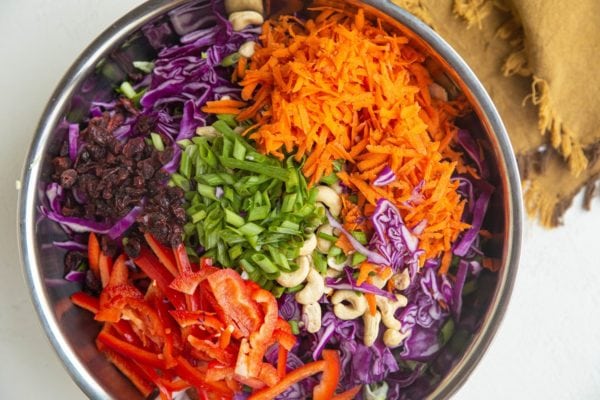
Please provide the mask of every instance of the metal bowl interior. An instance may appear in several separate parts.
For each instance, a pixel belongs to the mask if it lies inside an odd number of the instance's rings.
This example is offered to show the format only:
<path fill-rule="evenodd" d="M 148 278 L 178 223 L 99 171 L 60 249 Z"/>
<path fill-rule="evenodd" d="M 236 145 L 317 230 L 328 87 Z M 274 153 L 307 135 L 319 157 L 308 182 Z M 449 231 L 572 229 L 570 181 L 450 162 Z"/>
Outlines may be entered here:
<path fill-rule="evenodd" d="M 87 48 L 66 74 L 53 94 L 41 119 L 25 165 L 19 212 L 20 244 L 23 264 L 34 304 L 47 335 L 66 368 L 86 395 L 95 399 L 119 398 L 132 399 L 142 398 L 130 382 L 112 367 L 96 349 L 94 339 L 100 328 L 90 314 L 72 306 L 68 296 L 79 289 L 77 284 L 62 281 L 64 252 L 51 244 L 66 237 L 60 227 L 40 216 L 39 207 L 43 203 L 45 185 L 48 181 L 51 155 L 56 153 L 65 133 L 60 123 L 66 117 L 71 121 L 79 121 L 91 97 L 112 92 L 111 86 L 122 78 L 114 56 L 122 47 L 140 38 L 140 27 L 165 17 L 169 10 L 190 2 L 190 0 L 152 0 L 137 8 L 112 25 Z M 334 1 L 338 6 L 351 8 L 361 5 L 369 15 L 379 17 L 393 29 L 398 29 L 429 55 L 436 79 L 451 83 L 468 97 L 474 111 L 470 123 L 477 127 L 477 138 L 484 146 L 493 174 L 490 180 L 496 187 L 484 225 L 494 237 L 484 251 L 498 262 L 500 269 L 495 273 L 484 271 L 475 292 L 465 297 L 463 316 L 453 337 L 432 363 L 425 388 L 413 393 L 407 392 L 410 397 L 446 398 L 456 391 L 469 375 L 489 345 L 503 317 L 516 275 L 521 240 L 522 210 L 520 185 L 516 163 L 505 129 L 491 100 L 474 74 L 456 52 L 432 30 L 410 14 L 387 1 L 366 0 L 360 1 Z"/>

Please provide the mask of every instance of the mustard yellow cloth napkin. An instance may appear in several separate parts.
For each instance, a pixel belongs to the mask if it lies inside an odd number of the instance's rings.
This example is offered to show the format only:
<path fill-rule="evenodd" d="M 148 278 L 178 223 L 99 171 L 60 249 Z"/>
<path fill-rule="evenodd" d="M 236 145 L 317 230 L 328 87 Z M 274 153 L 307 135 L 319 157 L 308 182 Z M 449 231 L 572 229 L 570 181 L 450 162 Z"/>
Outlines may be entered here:
<path fill-rule="evenodd" d="M 492 97 L 504 121 L 516 153 L 523 179 L 526 207 L 530 215 L 538 217 L 544 226 L 555 226 L 561 223 L 564 211 L 571 205 L 573 197 L 585 186 L 585 203 L 589 208 L 600 173 L 600 80 L 597 73 L 600 56 L 600 0 L 582 0 L 575 2 L 560 0 L 392 0 L 398 5 L 407 9 L 432 27 L 454 47 L 474 70 Z"/>

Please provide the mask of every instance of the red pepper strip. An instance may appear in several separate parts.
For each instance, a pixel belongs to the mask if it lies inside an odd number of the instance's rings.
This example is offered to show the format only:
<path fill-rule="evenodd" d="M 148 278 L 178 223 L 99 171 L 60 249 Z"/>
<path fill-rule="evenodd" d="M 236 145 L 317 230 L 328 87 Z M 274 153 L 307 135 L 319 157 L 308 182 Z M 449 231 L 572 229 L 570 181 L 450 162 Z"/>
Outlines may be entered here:
<path fill-rule="evenodd" d="M 297 339 L 293 334 L 277 329 L 275 329 L 272 336 L 271 340 L 269 341 L 269 345 L 276 343 L 279 343 L 279 345 L 289 351 L 293 348 L 296 343 Z"/>
<path fill-rule="evenodd" d="M 131 326 L 129 322 L 124 320 L 121 320 L 116 323 L 113 323 L 111 326 L 119 335 L 129 343 L 136 346 L 140 347 L 144 346 L 138 335 L 134 331 Z"/>
<path fill-rule="evenodd" d="M 180 244 L 173 249 L 175 258 L 179 271 L 180 275 L 188 276 L 193 273 L 193 272 L 185 246 L 186 245 Z M 188 309 L 194 311 L 199 309 L 199 298 L 193 295 L 193 291 L 192 294 L 185 295 L 186 304 Z"/>
<path fill-rule="evenodd" d="M 206 329 L 207 328 L 216 332 L 219 332 L 225 328 L 224 324 L 219 319 L 215 317 L 215 313 L 198 310 L 196 311 L 170 310 L 169 313 L 182 328 L 195 325 L 199 325 Z"/>
<path fill-rule="evenodd" d="M 165 388 L 172 392 L 176 392 L 184 390 L 190 387 L 189 383 L 185 381 L 180 379 L 178 380 L 169 380 L 161 378 L 160 377 L 161 382 Z"/>
<path fill-rule="evenodd" d="M 180 356 L 177 359 L 178 365 L 174 368 L 180 377 L 199 389 L 227 398 L 232 398 L 234 393 L 225 385 L 218 382 L 208 382 L 205 376 L 202 372 L 195 368 L 186 360 Z"/>
<path fill-rule="evenodd" d="M 170 288 L 183 293 L 190 295 L 194 294 L 198 285 L 205 280 L 208 276 L 214 272 L 218 271 L 218 269 L 214 267 L 208 267 L 200 269 L 198 272 L 183 273 L 175 277 L 169 286 Z"/>
<path fill-rule="evenodd" d="M 88 239 L 88 263 L 90 269 L 94 274 L 98 279 L 100 276 L 99 267 L 100 249 L 100 245 L 98 240 L 95 234 L 91 232 Z"/>
<path fill-rule="evenodd" d="M 189 335 L 187 339 L 191 346 L 197 350 L 203 352 L 213 360 L 215 360 L 221 364 L 228 366 L 233 366 L 235 363 L 235 356 L 232 354 L 221 348 L 217 345 L 207 340 L 202 340 L 195 337 L 196 336 Z"/>
<path fill-rule="evenodd" d="M 323 350 L 322 354 L 326 365 L 320 382 L 313 390 L 313 400 L 328 400 L 332 398 L 339 383 L 340 371 L 340 359 L 336 350 Z"/>
<path fill-rule="evenodd" d="M 122 309 L 122 318 L 130 321 L 130 322 L 144 344 L 144 347 L 148 348 L 149 344 L 147 338 L 149 338 L 159 349 L 163 348 L 165 340 L 165 330 L 156 310 L 143 300 L 133 299 L 128 299 L 126 304 Z"/>
<path fill-rule="evenodd" d="M 282 345 L 278 346 L 278 352 L 277 371 L 279 379 L 281 379 L 285 376 L 287 371 L 286 368 L 288 354 L 288 350 L 286 350 Z"/>
<path fill-rule="evenodd" d="M 138 289 L 130 285 L 124 285 L 112 286 L 110 285 L 104 288 L 100 296 L 100 305 L 98 313 L 96 313 L 94 320 L 106 322 L 116 322 L 120 319 L 122 310 L 126 303 L 131 299 L 142 299 L 143 296 Z"/>
<path fill-rule="evenodd" d="M 207 370 L 206 375 L 206 380 L 210 382 L 222 381 L 234 375 L 234 368 L 221 365 L 217 364 L 215 366 L 212 362 Z"/>
<path fill-rule="evenodd" d="M 73 303 L 79 307 L 84 309 L 94 314 L 98 313 L 99 307 L 99 299 L 88 294 L 84 292 L 77 292 L 72 294 L 70 298 Z"/>
<path fill-rule="evenodd" d="M 248 400 L 271 400 L 286 390 L 291 386 L 300 381 L 318 373 L 323 371 L 326 366 L 326 362 L 322 360 L 318 360 L 304 365 L 287 373 L 285 377 L 279 381 L 276 385 L 259 390 L 252 393 Z"/>
<path fill-rule="evenodd" d="M 331 400 L 351 400 L 355 398 L 362 388 L 362 385 L 358 385 L 353 388 L 346 391 L 340 394 L 336 395 L 331 398 Z"/>
<path fill-rule="evenodd" d="M 149 379 L 139 367 L 139 366 L 128 359 L 109 349 L 104 349 L 103 352 L 109 361 L 130 380 L 145 398 L 149 397 L 152 392 L 153 392 L 154 388 Z"/>
<path fill-rule="evenodd" d="M 279 378 L 277 369 L 273 365 L 266 363 L 262 363 L 259 374 L 258 378 L 263 382 L 269 387 L 273 386 L 279 382 Z"/>
<path fill-rule="evenodd" d="M 114 286 L 125 284 L 127 284 L 129 276 L 129 271 L 127 265 L 125 264 L 126 258 L 125 254 L 121 254 L 115 261 L 113 265 L 108 284 Z"/>
<path fill-rule="evenodd" d="M 134 260 L 135 264 L 147 274 L 149 278 L 155 281 L 159 288 L 174 306 L 176 309 L 186 309 L 186 302 L 184 296 L 180 293 L 168 287 L 173 279 L 172 275 L 148 249 L 142 248 L 138 257 Z"/>
<path fill-rule="evenodd" d="M 215 299 L 218 304 L 222 318 L 227 324 L 231 321 L 236 328 L 241 332 L 242 336 L 247 337 L 261 326 L 262 322 L 262 318 L 259 308 L 251 298 L 249 291 L 240 275 L 232 269 L 222 269 L 211 274 L 207 279 L 210 287 Z"/>
<path fill-rule="evenodd" d="M 112 269 L 112 259 L 108 256 L 101 252 L 99 260 L 98 265 L 102 287 L 106 287 L 109 281 Z"/>
<path fill-rule="evenodd" d="M 98 336 L 97 339 L 100 343 L 126 357 L 128 357 L 139 363 L 161 369 L 165 369 L 165 362 L 161 355 L 150 352 L 119 339 L 105 331 L 101 331 Z"/>
<path fill-rule="evenodd" d="M 173 250 L 179 273 L 181 274 L 193 272 L 185 246 L 181 243 L 181 244 L 177 245 Z"/>
<path fill-rule="evenodd" d="M 234 329 L 233 325 L 228 325 L 227 327 L 222 330 L 221 335 L 219 338 L 219 348 L 224 349 L 228 347 L 231 341 L 231 336 L 234 330 Z"/>
<path fill-rule="evenodd" d="M 173 256 L 171 249 L 164 246 L 159 242 L 149 233 L 145 233 L 144 236 L 146 241 L 153 252 L 170 273 L 174 276 L 178 276 L 178 271 L 175 259 Z"/>
<path fill-rule="evenodd" d="M 158 375 L 154 369 L 138 362 L 135 362 L 138 367 L 147 375 L 151 382 L 153 382 L 159 390 L 161 400 L 172 400 L 172 390 L 166 387 L 162 378 Z"/>
<path fill-rule="evenodd" d="M 168 368 L 173 368 L 176 364 L 175 356 L 181 351 L 183 347 L 181 339 L 181 333 L 179 327 L 170 315 L 166 304 L 161 299 L 157 298 L 154 301 L 154 306 L 157 312 L 157 314 L 164 328 L 165 334 L 165 345 L 163 351 Z"/>
<path fill-rule="evenodd" d="M 252 332 L 249 339 L 250 346 L 249 359 L 249 372 L 251 377 L 257 377 L 260 371 L 261 364 L 273 333 L 278 319 L 278 307 L 277 302 L 273 294 L 266 290 L 262 289 L 258 289 L 252 293 L 252 298 L 258 305 L 262 307 L 264 315 L 264 320 L 258 331 Z"/>

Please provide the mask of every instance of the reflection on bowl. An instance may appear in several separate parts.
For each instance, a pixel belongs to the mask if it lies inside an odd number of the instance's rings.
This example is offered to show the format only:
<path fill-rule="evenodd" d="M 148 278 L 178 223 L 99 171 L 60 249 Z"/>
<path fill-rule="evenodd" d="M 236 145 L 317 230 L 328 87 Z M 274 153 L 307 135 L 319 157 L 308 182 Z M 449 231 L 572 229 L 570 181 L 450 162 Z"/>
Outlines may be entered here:
<path fill-rule="evenodd" d="M 145 49 L 135 44 L 145 40 L 140 33 L 143 26 L 161 20 L 168 20 L 167 11 L 190 2 L 185 0 L 159 0 L 146 3 L 128 14 L 105 31 L 78 59 L 62 80 L 48 104 L 39 125 L 27 159 L 20 203 L 20 239 L 22 256 L 32 297 L 47 334 L 66 367 L 82 390 L 93 399 L 117 398 L 134 399 L 141 397 L 128 380 L 114 369 L 96 349 L 93 341 L 100 328 L 90 315 L 74 307 L 68 296 L 78 289 L 77 285 L 62 280 L 64 251 L 52 246 L 53 241 L 64 240 L 64 232 L 55 224 L 39 215 L 39 207 L 44 201 L 44 189 L 49 179 L 48 166 L 63 140 L 67 130 L 59 123 L 65 118 L 76 123 L 85 117 L 91 99 L 110 98 L 114 85 L 125 78 L 119 55 L 128 49 Z M 393 29 L 399 29 L 430 56 L 429 65 L 435 79 L 455 91 L 465 93 L 475 113 L 464 121 L 474 127 L 492 168 L 491 182 L 496 188 L 483 227 L 491 233 L 492 239 L 483 250 L 497 262 L 498 273 L 482 272 L 476 290 L 464 298 L 463 317 L 453 336 L 431 365 L 426 376 L 427 387 L 420 387 L 417 397 L 427 394 L 433 398 L 446 398 L 458 389 L 486 350 L 503 316 L 515 278 L 520 248 L 522 211 L 519 180 L 515 161 L 504 127 L 489 97 L 473 73 L 447 43 L 416 18 L 386 1 L 362 1 L 333 2 L 340 6 L 352 8 L 359 4 L 364 7 L 368 15 L 377 16 Z"/>

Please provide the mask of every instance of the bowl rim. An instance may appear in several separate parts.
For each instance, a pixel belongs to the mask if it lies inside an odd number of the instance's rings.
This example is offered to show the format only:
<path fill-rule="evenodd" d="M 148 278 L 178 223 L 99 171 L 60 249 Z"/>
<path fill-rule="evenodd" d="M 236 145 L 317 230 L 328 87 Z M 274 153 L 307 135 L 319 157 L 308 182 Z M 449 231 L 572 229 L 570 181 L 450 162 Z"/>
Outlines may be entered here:
<path fill-rule="evenodd" d="M 56 87 L 41 116 L 29 151 L 24 164 L 18 203 L 18 218 L 20 257 L 32 301 L 46 335 L 69 374 L 84 393 L 91 398 L 99 399 L 108 398 L 108 394 L 98 383 L 68 344 L 65 337 L 60 334 L 59 324 L 53 313 L 38 260 L 36 247 L 26 245 L 36 243 L 36 212 L 35 207 L 38 190 L 36 185 L 40 175 L 43 152 L 69 100 L 88 74 L 94 69 L 95 65 L 130 34 L 138 30 L 145 24 L 175 8 L 193 0 L 151 0 L 138 6 L 113 23 L 86 48 L 66 72 Z M 496 138 L 498 159 L 507 175 L 501 177 L 508 191 L 504 193 L 504 202 L 508 210 L 505 222 L 507 239 L 504 245 L 505 264 L 500 268 L 497 287 L 479 331 L 456 364 L 428 398 L 448 398 L 460 388 L 485 353 L 498 329 L 506 311 L 516 276 L 521 249 L 523 218 L 523 207 L 518 167 L 506 130 L 490 97 L 472 70 L 453 48 L 433 30 L 416 17 L 388 0 L 361 0 L 364 4 L 389 16 L 415 34 L 443 59 L 446 64 L 455 71 L 471 94 L 471 101 L 476 102 L 480 112 L 479 117 L 487 123 L 491 138 Z"/>

